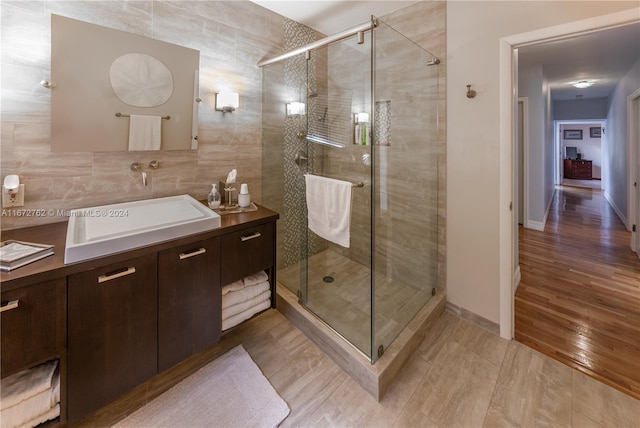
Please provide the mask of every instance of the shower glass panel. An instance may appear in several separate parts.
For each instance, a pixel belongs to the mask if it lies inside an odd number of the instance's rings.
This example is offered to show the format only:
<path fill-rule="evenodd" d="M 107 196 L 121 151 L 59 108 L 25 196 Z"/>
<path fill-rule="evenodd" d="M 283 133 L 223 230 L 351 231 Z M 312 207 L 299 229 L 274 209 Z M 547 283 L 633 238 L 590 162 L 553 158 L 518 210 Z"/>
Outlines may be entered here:
<path fill-rule="evenodd" d="M 280 213 L 277 238 L 278 282 L 298 296 L 300 303 L 360 351 L 372 362 L 377 360 L 429 299 L 437 286 L 438 268 L 437 190 L 438 186 L 438 133 L 437 124 L 438 89 L 437 66 L 428 66 L 433 56 L 383 22 L 378 20 L 373 29 L 309 51 L 309 59 L 300 54 L 263 67 L 263 205 Z M 322 238 L 308 229 L 305 174 L 313 174 L 353 183 L 349 247 Z M 285 31 L 295 43 L 285 48 L 291 50 L 315 41 L 315 34 L 299 24 L 291 22 Z M 305 103 L 304 114 L 287 114 L 286 103 Z"/>
<path fill-rule="evenodd" d="M 374 261 L 374 360 L 385 350 L 430 298 L 437 285 L 438 273 L 438 233 L 437 222 L 438 180 L 437 107 L 438 85 L 437 66 L 428 66 L 432 55 L 380 20 L 374 31 L 374 102 L 372 107 L 374 120 L 374 219 L 373 223 Z"/>

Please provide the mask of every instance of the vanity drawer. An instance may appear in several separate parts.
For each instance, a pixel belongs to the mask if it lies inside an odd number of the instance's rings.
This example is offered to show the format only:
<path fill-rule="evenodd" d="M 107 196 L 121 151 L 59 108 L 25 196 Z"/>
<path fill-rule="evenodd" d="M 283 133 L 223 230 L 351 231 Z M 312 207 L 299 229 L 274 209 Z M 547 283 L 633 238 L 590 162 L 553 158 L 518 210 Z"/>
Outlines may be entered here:
<path fill-rule="evenodd" d="M 272 267 L 275 263 L 275 222 L 259 225 L 221 236 L 221 286 L 226 285 L 262 270 Z"/>
<path fill-rule="evenodd" d="M 66 296 L 66 278 L 58 279 L 8 291 L 2 293 L 2 312 L 0 312 L 1 338 L 1 365 L 2 377 L 33 366 L 58 356 L 64 352 L 65 342 Z"/>

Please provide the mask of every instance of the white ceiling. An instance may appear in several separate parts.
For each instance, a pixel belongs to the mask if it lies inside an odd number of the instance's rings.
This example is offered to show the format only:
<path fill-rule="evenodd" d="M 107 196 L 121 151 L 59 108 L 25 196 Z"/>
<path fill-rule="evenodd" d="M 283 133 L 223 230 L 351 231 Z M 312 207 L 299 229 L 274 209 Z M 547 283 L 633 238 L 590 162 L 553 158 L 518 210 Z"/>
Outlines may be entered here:
<path fill-rule="evenodd" d="M 540 64 L 544 66 L 545 75 L 551 86 L 553 100 L 572 100 L 577 98 L 605 98 L 609 96 L 617 83 L 631 68 L 640 58 L 640 23 L 600 31 L 565 39 L 520 48 L 518 57 L 520 65 Z M 568 82 L 586 79 L 598 79 L 595 85 L 587 89 L 577 89 L 570 86 Z"/>
<path fill-rule="evenodd" d="M 640 58 L 640 24 L 634 24 L 611 29 L 604 30 L 570 38 L 519 48 L 519 61 L 521 65 L 542 64 L 549 82 L 553 100 L 569 100 L 579 98 L 600 98 L 609 96 L 616 84 Z M 366 22 L 372 15 L 379 17 L 417 2 L 418 1 L 375 0 L 362 1 L 356 0 L 318 0 L 314 1 L 292 0 L 284 1 L 252 0 L 257 4 L 310 27 L 326 35 L 331 35 Z M 575 89 L 566 83 L 583 79 L 599 79 L 595 85 L 587 89 Z"/>
<path fill-rule="evenodd" d="M 371 16 L 381 16 L 415 3 L 421 0 L 406 1 L 392 0 L 370 0 L 366 1 L 354 0 L 318 0 L 314 1 L 292 0 L 277 1 L 271 0 L 251 0 L 255 3 L 286 17 L 308 26 L 328 36 L 369 21 Z"/>

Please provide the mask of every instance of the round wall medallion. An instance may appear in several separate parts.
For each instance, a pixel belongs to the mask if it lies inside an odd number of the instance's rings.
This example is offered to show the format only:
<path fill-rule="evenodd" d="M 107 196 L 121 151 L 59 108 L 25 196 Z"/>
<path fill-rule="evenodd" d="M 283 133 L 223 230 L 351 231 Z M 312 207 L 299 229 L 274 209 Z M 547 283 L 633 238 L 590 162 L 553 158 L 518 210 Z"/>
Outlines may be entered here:
<path fill-rule="evenodd" d="M 137 107 L 154 107 L 164 104 L 171 97 L 173 90 L 173 80 L 171 72 L 161 61 L 150 55 L 138 53 L 129 53 L 116 58 L 110 68 L 110 79 L 111 85 L 117 97 L 126 104 Z"/>

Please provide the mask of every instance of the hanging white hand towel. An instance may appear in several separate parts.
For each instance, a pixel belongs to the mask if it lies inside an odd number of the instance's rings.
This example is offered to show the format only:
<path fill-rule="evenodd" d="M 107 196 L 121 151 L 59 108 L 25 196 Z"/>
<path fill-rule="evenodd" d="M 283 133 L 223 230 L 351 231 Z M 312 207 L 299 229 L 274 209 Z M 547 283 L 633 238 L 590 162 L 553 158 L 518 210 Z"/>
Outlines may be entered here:
<path fill-rule="evenodd" d="M 308 214 L 308 228 L 321 237 L 349 249 L 350 241 L 351 204 L 352 196 L 352 186 L 350 182 L 309 174 L 305 174 L 306 188 L 306 198 Z"/>
<path fill-rule="evenodd" d="M 161 116 L 130 115 L 129 140 L 129 151 L 154 150 L 159 150 L 161 145 Z"/>

